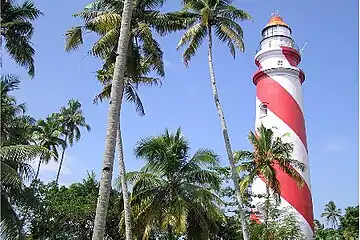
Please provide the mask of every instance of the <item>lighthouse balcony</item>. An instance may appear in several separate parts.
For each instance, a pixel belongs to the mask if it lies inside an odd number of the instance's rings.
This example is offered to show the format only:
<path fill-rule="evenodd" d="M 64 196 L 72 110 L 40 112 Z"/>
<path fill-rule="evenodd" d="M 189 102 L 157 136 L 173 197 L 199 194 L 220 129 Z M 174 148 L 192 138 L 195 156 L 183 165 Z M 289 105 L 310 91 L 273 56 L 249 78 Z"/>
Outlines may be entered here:
<path fill-rule="evenodd" d="M 298 52 L 300 52 L 300 49 L 298 45 L 293 41 L 278 41 L 282 39 L 273 39 L 269 41 L 263 41 L 256 50 L 256 54 L 261 51 L 264 51 L 276 48 L 283 47 L 283 46 L 292 48 Z"/>

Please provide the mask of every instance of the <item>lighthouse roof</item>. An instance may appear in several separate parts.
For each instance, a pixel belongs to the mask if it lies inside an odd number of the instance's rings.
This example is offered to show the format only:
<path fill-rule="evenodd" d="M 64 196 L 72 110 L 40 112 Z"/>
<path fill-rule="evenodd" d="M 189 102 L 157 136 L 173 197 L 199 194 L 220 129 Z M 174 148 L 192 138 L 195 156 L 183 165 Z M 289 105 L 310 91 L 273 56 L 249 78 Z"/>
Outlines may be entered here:
<path fill-rule="evenodd" d="M 273 14 L 270 19 L 268 24 L 264 27 L 274 26 L 275 25 L 280 25 L 284 26 L 289 27 L 283 20 L 283 19 L 280 15 L 276 14 Z"/>
<path fill-rule="evenodd" d="M 291 28 L 285 23 L 283 19 L 279 14 L 280 13 L 276 12 L 271 14 L 271 17 L 268 23 L 264 28 L 263 30 L 264 30 L 270 27 L 275 26 L 283 26 L 289 28 L 289 29 L 291 33 Z"/>

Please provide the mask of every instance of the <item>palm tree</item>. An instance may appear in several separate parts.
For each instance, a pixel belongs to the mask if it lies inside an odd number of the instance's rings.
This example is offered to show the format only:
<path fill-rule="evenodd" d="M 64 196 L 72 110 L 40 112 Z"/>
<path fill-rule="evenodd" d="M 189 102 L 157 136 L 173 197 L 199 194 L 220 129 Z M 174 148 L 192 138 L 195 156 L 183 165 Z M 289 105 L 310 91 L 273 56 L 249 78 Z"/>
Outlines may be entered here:
<path fill-rule="evenodd" d="M 247 231 L 246 222 L 240 191 L 238 184 L 239 178 L 236 171 L 228 130 L 224 114 L 220 101 L 216 84 L 215 72 L 214 72 L 212 51 L 213 37 L 213 29 L 216 37 L 222 42 L 226 43 L 229 48 L 231 55 L 235 58 L 235 50 L 244 51 L 243 32 L 237 21 L 242 21 L 251 19 L 250 15 L 244 11 L 239 9 L 232 5 L 232 0 L 182 0 L 185 9 L 175 14 L 180 18 L 184 17 L 188 18 L 190 22 L 192 22 L 191 26 L 184 34 L 181 38 L 179 43 L 177 49 L 187 44 L 188 45 L 182 56 L 185 65 L 188 66 L 191 59 L 196 53 L 200 46 L 206 36 L 208 37 L 208 60 L 211 84 L 215 104 L 220 121 L 227 154 L 231 170 L 233 183 L 235 187 L 235 191 L 241 218 L 244 238 L 245 240 L 249 239 Z"/>
<path fill-rule="evenodd" d="M 28 74 L 33 78 L 35 73 L 34 61 L 34 57 L 35 51 L 32 46 L 31 40 L 34 30 L 32 23 L 32 21 L 36 20 L 42 14 L 39 9 L 36 8 L 33 2 L 27 0 L 20 5 L 14 5 L 13 0 L 1 0 L 1 28 L 0 45 L 2 49 L 3 38 L 5 41 L 5 48 L 9 54 L 15 61 L 18 64 L 27 68 Z M 0 64 L 2 69 L 2 58 Z"/>
<path fill-rule="evenodd" d="M 80 127 L 84 127 L 87 131 L 91 131 L 91 127 L 86 122 L 81 108 L 81 104 L 78 100 L 70 99 L 67 107 L 62 107 L 60 111 L 59 122 L 60 120 L 62 134 L 64 135 L 64 142 L 70 144 L 68 145 L 73 146 L 74 140 L 79 141 L 81 137 Z M 61 169 L 63 163 L 64 155 L 67 144 L 63 148 L 62 152 L 58 170 L 56 178 L 56 184 L 58 183 Z"/>
<path fill-rule="evenodd" d="M 325 205 L 325 207 L 324 211 L 321 215 L 322 218 L 323 216 L 326 220 L 326 224 L 331 224 L 332 228 L 335 229 L 338 227 L 338 222 L 341 216 L 341 209 L 337 208 L 334 202 L 332 201 L 331 201 Z"/>
<path fill-rule="evenodd" d="M 175 239 L 175 236 L 179 236 L 187 233 L 189 239 L 208 239 L 209 233 L 216 228 L 216 220 L 223 219 L 223 214 L 217 205 L 223 201 L 213 192 L 219 190 L 221 182 L 221 178 L 214 169 L 219 165 L 218 157 L 215 153 L 207 149 L 200 149 L 191 157 L 188 155 L 190 150 L 188 141 L 183 137 L 179 127 L 174 135 L 167 130 L 159 136 L 143 139 L 139 141 L 134 151 L 137 157 L 146 160 L 145 166 L 139 171 L 127 173 L 127 177 L 133 185 L 132 196 L 133 215 L 136 220 L 135 228 L 140 228 L 139 234 L 143 235 L 143 239 L 148 239 L 149 235 L 156 231 L 166 233 L 166 239 Z M 193 235 L 201 236 L 201 238 L 192 238 Z"/>
<path fill-rule="evenodd" d="M 36 125 L 33 138 L 37 146 L 41 146 L 45 148 L 54 155 L 45 154 L 40 157 L 34 180 L 37 180 L 39 175 L 40 169 L 42 163 L 48 164 L 51 159 L 58 160 L 58 147 L 66 148 L 66 143 L 61 137 L 61 129 L 58 114 L 52 114 L 45 119 L 47 120 L 39 120 Z"/>
<path fill-rule="evenodd" d="M 290 158 L 293 151 L 293 143 L 283 142 L 282 137 L 275 137 L 272 129 L 267 129 L 262 125 L 257 128 L 257 133 L 250 131 L 248 138 L 255 150 L 254 152 L 244 151 L 238 151 L 234 153 L 234 158 L 236 162 L 241 161 L 238 167 L 238 171 L 246 173 L 246 175 L 240 183 L 240 190 L 243 191 L 249 187 L 257 177 L 261 176 L 265 179 L 266 185 L 266 195 L 264 221 L 266 229 L 267 228 L 268 216 L 270 205 L 270 191 L 271 189 L 278 203 L 280 199 L 281 190 L 279 181 L 277 179 L 277 172 L 276 167 L 278 167 L 297 182 L 300 187 L 305 183 L 301 176 L 295 168 L 299 169 L 301 171 L 305 171 L 305 165 L 298 160 Z"/>
<path fill-rule="evenodd" d="M 69 30 L 66 35 L 66 44 L 65 51 L 73 50 L 83 43 L 83 39 L 82 34 L 83 30 L 89 30 L 98 34 L 100 38 L 93 47 L 90 53 L 105 60 L 103 68 L 106 70 L 115 62 L 113 75 L 110 90 L 110 103 L 108 121 L 107 137 L 105 148 L 106 152 L 101 183 L 99 193 L 99 198 L 95 223 L 93 239 L 102 239 L 104 235 L 106 212 L 111 184 L 114 150 L 116 142 L 115 135 L 115 124 L 117 131 L 117 135 L 120 177 L 123 179 L 123 189 L 126 229 L 126 240 L 132 239 L 131 234 L 130 209 L 128 204 L 127 187 L 124 179 L 125 173 L 125 166 L 122 151 L 121 132 L 119 118 L 125 83 L 124 76 L 133 76 L 133 72 L 138 73 L 137 69 L 131 68 L 131 66 L 135 67 L 140 66 L 140 54 L 144 55 L 143 62 L 152 67 L 147 69 L 155 70 L 159 76 L 164 76 L 164 65 L 162 59 L 162 52 L 157 41 L 152 37 L 151 27 L 161 34 L 184 28 L 183 24 L 177 19 L 173 18 L 169 18 L 155 10 L 163 5 L 164 0 L 135 1 L 128 0 L 114 1 L 101 0 L 89 4 L 83 12 L 76 15 L 81 17 L 85 22 L 85 26 L 78 26 Z M 133 61 L 139 64 L 128 64 Z M 140 52 L 139 42 L 142 44 Z M 134 7 L 134 15 L 131 14 Z"/>
<path fill-rule="evenodd" d="M 22 224 L 11 203 L 12 198 L 27 198 L 23 193 L 26 182 L 32 179 L 33 175 L 33 169 L 29 163 L 32 160 L 45 154 L 50 155 L 50 153 L 43 146 L 25 145 L 15 145 L 11 146 L 3 146 L 0 148 L 1 166 L 1 219 L 0 223 L 1 229 L 0 233 L 1 239 L 23 239 L 24 237 L 22 229 Z"/>

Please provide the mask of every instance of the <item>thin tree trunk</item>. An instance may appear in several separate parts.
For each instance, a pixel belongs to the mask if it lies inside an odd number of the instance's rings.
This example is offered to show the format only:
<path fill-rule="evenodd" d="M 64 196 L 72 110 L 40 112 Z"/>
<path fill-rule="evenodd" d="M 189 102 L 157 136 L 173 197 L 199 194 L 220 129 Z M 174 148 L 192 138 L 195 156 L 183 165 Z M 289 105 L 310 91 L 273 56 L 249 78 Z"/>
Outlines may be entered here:
<path fill-rule="evenodd" d="M 37 180 L 39 175 L 41 163 L 42 162 L 42 158 L 40 156 L 39 161 L 36 173 L 34 180 Z"/>
<path fill-rule="evenodd" d="M 62 152 L 61 159 L 60 161 L 58 170 L 55 183 L 56 183 L 57 186 L 58 184 L 59 178 L 63 162 L 64 156 L 65 151 L 66 147 L 64 147 Z M 65 144 L 67 141 L 68 135 L 66 133 L 65 138 Z"/>
<path fill-rule="evenodd" d="M 124 161 L 123 148 L 121 132 L 120 120 L 119 123 L 117 133 L 117 147 L 119 166 L 119 172 L 121 183 L 123 198 L 124 207 L 125 221 L 125 226 L 126 240 L 132 240 L 132 236 L 131 217 L 131 212 L 129 200 L 129 196 L 128 192 L 127 183 L 125 178 L 126 174 L 125 162 Z"/>
<path fill-rule="evenodd" d="M 110 99 L 105 147 L 105 152 L 104 157 L 97 204 L 95 220 L 94 221 L 94 228 L 92 240 L 103 240 L 105 233 L 105 229 L 107 212 L 113 171 L 115 147 L 116 143 L 116 135 L 119 122 L 121 102 L 122 100 L 124 81 L 124 76 L 130 31 L 132 14 L 133 4 L 133 0 L 125 0 L 123 10 L 121 21 L 120 35 L 118 42 L 117 55 L 114 70 Z"/>
<path fill-rule="evenodd" d="M 239 178 L 236 169 L 234 161 L 233 152 L 232 152 L 230 140 L 224 114 L 220 102 L 217 89 L 215 76 L 212 59 L 212 37 L 211 28 L 209 25 L 208 30 L 209 41 L 208 44 L 208 59 L 210 75 L 211 82 L 213 95 L 217 111 L 220 121 L 226 149 L 231 170 L 231 174 L 234 185 L 236 196 L 237 201 L 242 225 L 243 237 L 244 240 L 248 240 L 249 239 L 248 235 L 247 226 L 245 215 L 243 207 L 239 185 Z"/>

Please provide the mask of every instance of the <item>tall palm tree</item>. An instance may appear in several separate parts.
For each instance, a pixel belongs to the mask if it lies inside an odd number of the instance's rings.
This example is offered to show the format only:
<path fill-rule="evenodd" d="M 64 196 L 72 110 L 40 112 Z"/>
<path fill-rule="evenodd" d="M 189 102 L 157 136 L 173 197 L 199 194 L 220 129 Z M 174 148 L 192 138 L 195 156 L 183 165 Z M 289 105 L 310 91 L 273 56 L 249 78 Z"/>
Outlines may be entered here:
<path fill-rule="evenodd" d="M 248 138 L 255 150 L 254 152 L 244 151 L 236 151 L 234 154 L 234 158 L 236 162 L 242 161 L 238 167 L 238 171 L 246 173 L 246 175 L 240 183 L 240 190 L 243 191 L 248 188 L 251 183 L 253 183 L 256 178 L 260 176 L 264 178 L 266 183 L 266 195 L 264 221 L 266 229 L 267 228 L 268 216 L 270 205 L 270 189 L 273 193 L 276 199 L 279 203 L 281 191 L 280 184 L 277 178 L 277 174 L 276 165 L 278 167 L 297 182 L 300 187 L 305 183 L 301 176 L 295 168 L 299 169 L 301 171 L 305 171 L 305 164 L 296 159 L 292 159 L 291 155 L 293 151 L 293 144 L 283 141 L 282 137 L 275 137 L 272 129 L 267 129 L 262 125 L 257 128 L 257 133 L 250 131 Z"/>
<path fill-rule="evenodd" d="M 162 52 L 157 42 L 152 35 L 151 28 L 162 34 L 184 28 L 183 25 L 178 19 L 172 18 L 167 18 L 162 14 L 155 10 L 163 5 L 164 0 L 135 1 L 127 0 L 112 1 L 102 0 L 89 4 L 83 12 L 76 15 L 81 17 L 85 22 L 84 26 L 78 26 L 69 30 L 66 35 L 66 44 L 65 51 L 73 50 L 83 43 L 83 39 L 82 34 L 83 30 L 89 30 L 98 34 L 100 38 L 94 45 L 90 53 L 105 60 L 104 66 L 105 70 L 115 62 L 110 94 L 110 103 L 108 119 L 108 124 L 103 172 L 99 193 L 99 198 L 95 223 L 93 239 L 101 239 L 104 235 L 106 212 L 111 184 L 113 165 L 113 158 L 116 141 L 114 133 L 116 123 L 117 135 L 120 177 L 123 179 L 123 189 L 126 229 L 126 239 L 131 240 L 130 209 L 128 203 L 128 196 L 126 183 L 124 178 L 125 174 L 125 166 L 122 151 L 121 132 L 119 118 L 121 103 L 123 97 L 125 81 L 124 76 L 130 73 L 134 70 L 131 66 L 137 67 L 141 64 L 132 64 L 128 65 L 131 61 L 140 62 L 139 53 L 143 53 L 143 61 L 151 67 L 150 69 L 156 71 L 159 76 L 164 76 L 164 67 L 162 59 Z M 139 42 L 141 45 L 141 52 L 139 52 Z M 131 13 L 134 8 L 134 14 Z"/>
<path fill-rule="evenodd" d="M 65 143 L 69 143 L 70 146 L 73 146 L 74 140 L 79 141 L 81 137 L 80 127 L 84 127 L 87 131 L 91 131 L 91 127 L 86 122 L 81 107 L 81 103 L 77 100 L 71 99 L 68 103 L 67 107 L 62 107 L 60 111 L 59 119 L 62 133 L 65 137 L 64 138 Z M 58 183 L 61 169 L 63 162 L 65 150 L 68 144 L 66 144 L 62 150 L 62 152 L 58 170 L 56 178 L 56 184 Z"/>
<path fill-rule="evenodd" d="M 10 0 L 1 0 L 1 12 L 0 45 L 2 49 L 3 38 L 5 41 L 5 48 L 9 54 L 15 61 L 18 64 L 27 68 L 28 74 L 33 78 L 35 73 L 34 61 L 34 57 L 35 51 L 32 46 L 31 40 L 34 30 L 32 23 L 32 21 L 36 20 L 42 14 L 40 10 L 36 8 L 33 2 L 27 0 L 20 5 L 14 5 L 14 1 Z M 2 58 L 0 64 L 2 68 Z"/>
<path fill-rule="evenodd" d="M 50 155 L 50 153 L 43 146 L 27 145 L 13 145 L 11 146 L 3 146 L 0 148 L 1 166 L 1 214 L 0 227 L 1 225 L 0 235 L 1 239 L 24 239 L 21 222 L 11 203 L 11 199 L 15 197 L 18 198 L 27 198 L 23 193 L 26 182 L 32 179 L 34 171 L 30 164 L 30 161 L 45 154 Z"/>
<path fill-rule="evenodd" d="M 146 161 L 145 166 L 139 171 L 127 173 L 127 178 L 133 183 L 132 200 L 134 215 L 137 223 L 135 227 L 140 227 L 140 233 L 144 239 L 148 239 L 149 235 L 156 231 L 165 232 L 168 239 L 178 239 L 174 237 L 187 233 L 189 239 L 208 239 L 209 233 L 216 228 L 215 221 L 219 219 L 223 219 L 223 215 L 217 204 L 221 202 L 218 196 L 213 193 L 219 189 L 221 182 L 221 178 L 214 169 L 219 164 L 217 155 L 209 149 L 200 149 L 190 158 L 189 153 L 190 149 L 188 141 L 182 136 L 180 129 L 177 129 L 176 133 L 171 133 L 167 130 L 159 136 L 147 138 L 139 141 L 135 149 L 136 156 Z M 200 238 L 191 238 L 195 235 Z"/>
<path fill-rule="evenodd" d="M 335 229 L 338 227 L 338 223 L 341 216 L 341 209 L 337 208 L 334 202 L 332 201 L 331 201 L 325 205 L 325 207 L 324 211 L 321 215 L 322 218 L 323 216 L 326 220 L 326 223 L 331 225 L 332 228 Z"/>
<path fill-rule="evenodd" d="M 240 191 L 238 186 L 239 178 L 236 172 L 228 130 L 224 114 L 220 101 L 216 84 L 215 72 L 214 72 L 212 51 L 213 37 L 213 29 L 216 37 L 222 42 L 226 43 L 229 48 L 231 54 L 234 58 L 236 49 L 240 51 L 244 51 L 243 34 L 243 30 L 237 22 L 251 19 L 250 15 L 244 11 L 239 9 L 232 5 L 232 0 L 182 0 L 184 6 L 184 10 L 177 13 L 179 18 L 184 17 L 193 23 L 181 38 L 179 43 L 177 49 L 187 44 L 189 44 L 183 54 L 183 60 L 186 67 L 192 58 L 196 53 L 204 39 L 208 37 L 208 60 L 211 84 L 215 104 L 220 121 L 227 154 L 231 170 L 233 183 L 235 187 L 235 191 L 241 218 L 244 238 L 245 240 L 249 239 L 247 231 L 246 222 Z"/>
<path fill-rule="evenodd" d="M 61 129 L 58 114 L 52 114 L 45 119 L 47 120 L 39 120 L 36 125 L 34 133 L 34 140 L 37 146 L 41 146 L 45 148 L 54 155 L 45 154 L 40 157 L 34 180 L 37 180 L 39 175 L 40 169 L 41 164 L 43 163 L 47 164 L 52 159 L 56 161 L 58 160 L 58 147 L 66 148 L 66 143 L 61 137 Z"/>

